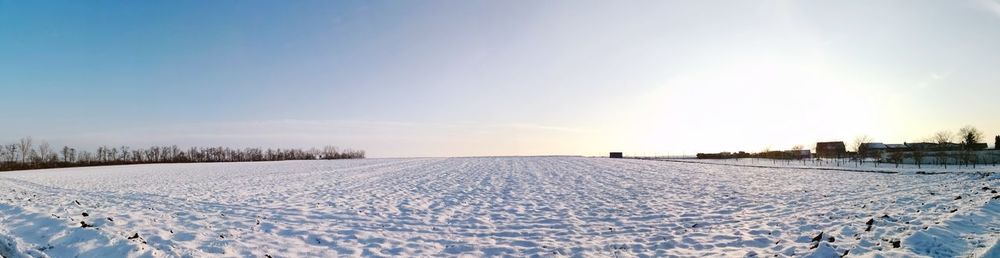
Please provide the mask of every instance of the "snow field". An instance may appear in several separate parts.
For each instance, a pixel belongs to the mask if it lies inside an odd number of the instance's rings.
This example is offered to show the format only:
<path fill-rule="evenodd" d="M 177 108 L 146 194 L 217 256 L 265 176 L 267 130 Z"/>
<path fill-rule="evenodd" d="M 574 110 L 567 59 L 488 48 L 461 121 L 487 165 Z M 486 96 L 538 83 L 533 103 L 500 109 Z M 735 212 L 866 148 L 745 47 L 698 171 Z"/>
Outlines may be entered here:
<path fill-rule="evenodd" d="M 779 168 L 764 168 L 654 161 L 567 157 L 510 157 L 504 158 L 443 158 L 146 165 L 61 169 L 0 173 L 0 255 L 11 257 L 190 257 L 441 256 L 737 256 L 798 256 L 830 254 L 952 257 L 996 254 L 1000 227 L 1000 201 L 992 191 L 1000 187 L 1000 175 L 986 173 L 890 174 Z"/>

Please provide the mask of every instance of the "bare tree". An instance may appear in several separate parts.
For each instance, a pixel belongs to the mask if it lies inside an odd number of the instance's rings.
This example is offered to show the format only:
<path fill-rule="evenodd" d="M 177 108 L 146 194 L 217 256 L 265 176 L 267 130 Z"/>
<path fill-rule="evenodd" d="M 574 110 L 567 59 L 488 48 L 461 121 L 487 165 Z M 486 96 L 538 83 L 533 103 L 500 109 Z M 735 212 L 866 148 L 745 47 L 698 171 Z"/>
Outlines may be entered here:
<path fill-rule="evenodd" d="M 118 150 L 119 149 L 111 147 L 113 148 L 106 148 L 106 153 L 108 157 L 107 160 L 110 161 L 118 161 Z"/>
<path fill-rule="evenodd" d="M 864 151 L 863 150 L 863 146 L 868 143 L 872 143 L 872 139 L 870 136 L 866 135 L 860 135 L 856 136 L 852 145 L 851 146 L 853 151 L 858 152 Z"/>
<path fill-rule="evenodd" d="M 9 144 L 4 146 L 5 149 L 8 154 L 8 162 L 14 162 L 18 160 L 18 145 L 16 144 Z"/>
<path fill-rule="evenodd" d="M 128 146 L 121 146 L 120 149 L 120 157 L 118 157 L 119 160 L 123 162 L 128 162 L 128 158 L 130 154 L 130 151 Z"/>
<path fill-rule="evenodd" d="M 978 160 L 978 156 L 974 149 L 975 145 L 979 143 L 982 139 L 982 132 L 976 128 L 970 125 L 967 125 L 959 130 L 958 136 L 961 140 L 964 147 L 961 154 L 961 158 L 964 164 L 968 165 L 971 163 L 974 168 Z"/>
<path fill-rule="evenodd" d="M 30 152 L 29 157 L 29 164 L 37 164 L 42 162 L 42 158 L 35 149 L 31 149 Z"/>
<path fill-rule="evenodd" d="M 895 163 L 896 168 L 898 168 L 904 157 L 904 156 L 903 152 L 899 151 L 895 151 L 890 154 L 890 158 L 893 163 Z"/>
<path fill-rule="evenodd" d="M 97 158 L 99 162 L 105 162 L 107 161 L 106 156 L 107 158 L 106 151 L 106 147 L 102 146 L 100 147 L 98 147 L 96 151 Z"/>
<path fill-rule="evenodd" d="M 75 149 L 71 148 L 67 146 L 64 146 L 62 150 L 63 161 L 68 163 L 75 162 Z"/>
<path fill-rule="evenodd" d="M 84 163 L 91 163 L 95 161 L 95 158 L 93 153 L 83 150 L 85 151 L 81 151 L 78 155 L 78 160 Z"/>
<path fill-rule="evenodd" d="M 7 161 L 9 154 L 8 154 L 6 149 L 4 146 L 0 146 L 0 166 L 4 165 L 2 163 L 6 161 Z"/>
<path fill-rule="evenodd" d="M 911 156 L 914 160 L 914 162 L 918 165 L 918 169 L 923 167 L 921 166 L 924 158 L 925 154 L 924 150 L 919 148 L 917 148 L 912 151 Z"/>
<path fill-rule="evenodd" d="M 958 135 L 964 145 L 968 148 L 972 148 L 972 146 L 982 140 L 982 132 L 976 128 L 970 125 L 960 128 Z"/>
<path fill-rule="evenodd" d="M 854 141 L 851 146 L 855 153 L 855 157 L 857 160 L 859 165 L 862 163 L 865 157 L 866 151 L 863 147 L 872 142 L 872 138 L 867 135 L 859 135 L 855 137 Z"/>
<path fill-rule="evenodd" d="M 41 141 L 37 148 L 37 152 L 40 158 L 41 158 L 43 162 L 47 162 L 50 157 L 49 157 L 52 152 L 51 147 L 48 142 L 42 141 Z"/>
<path fill-rule="evenodd" d="M 931 140 L 936 143 L 940 144 L 951 143 L 951 142 L 953 135 L 952 133 L 946 130 L 941 131 L 935 133 L 935 134 L 931 136 Z"/>
<path fill-rule="evenodd" d="M 145 157 L 143 155 L 144 151 L 140 149 L 136 150 L 133 150 L 131 155 L 132 157 L 133 162 L 138 163 L 142 163 L 145 161 L 143 157 Z"/>
<path fill-rule="evenodd" d="M 26 164 L 30 160 L 33 148 L 33 141 L 31 137 L 24 137 L 26 138 L 21 138 L 17 144 L 17 148 L 20 152 L 21 156 L 21 162 Z"/>
<path fill-rule="evenodd" d="M 175 145 L 169 146 L 153 146 L 146 149 L 133 149 L 127 146 L 115 147 L 99 146 L 94 153 L 83 150 L 78 152 L 72 148 L 65 146 L 59 150 L 53 150 L 49 144 L 43 140 L 36 148 L 33 140 L 29 136 L 18 142 L 6 145 L 0 145 L 0 170 L 64 167 L 98 165 L 155 163 L 170 162 L 228 162 L 251 161 L 305 160 L 326 159 L 351 159 L 364 158 L 365 152 L 360 150 L 342 149 L 328 147 L 323 150 L 312 148 L 307 150 L 301 149 L 269 149 L 265 151 L 259 148 L 245 148 L 241 149 L 224 147 L 214 147 L 204 148 L 192 147 L 186 151 Z"/>
<path fill-rule="evenodd" d="M 862 157 L 865 159 L 871 159 L 873 164 L 877 167 L 879 166 L 882 160 L 883 153 L 881 149 L 865 149 Z"/>

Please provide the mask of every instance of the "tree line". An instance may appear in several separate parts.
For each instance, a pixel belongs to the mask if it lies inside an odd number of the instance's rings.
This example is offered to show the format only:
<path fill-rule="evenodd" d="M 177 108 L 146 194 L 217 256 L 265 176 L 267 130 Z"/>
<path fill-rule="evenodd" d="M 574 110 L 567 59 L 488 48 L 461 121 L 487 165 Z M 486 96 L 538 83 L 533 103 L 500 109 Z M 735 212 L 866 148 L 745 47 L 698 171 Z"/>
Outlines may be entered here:
<path fill-rule="evenodd" d="M 901 151 L 892 151 L 886 154 L 884 150 L 867 150 L 863 148 L 873 140 L 864 134 L 856 137 L 852 146 L 856 154 L 856 162 L 861 163 L 867 158 L 873 159 L 877 167 L 882 162 L 882 158 L 898 167 L 905 159 L 912 159 L 919 169 L 924 164 L 932 164 L 946 167 L 953 162 L 960 166 L 971 166 L 975 168 L 977 164 L 990 164 L 997 165 L 1000 161 L 1000 154 L 990 152 L 987 159 L 981 158 L 978 151 L 984 149 L 986 144 L 982 143 L 983 133 L 978 129 L 972 126 L 965 126 L 955 133 L 945 130 L 937 132 L 930 136 L 925 138 L 920 143 L 912 144 L 914 147 Z M 996 145 L 994 149 L 1000 149 Z"/>
<path fill-rule="evenodd" d="M 25 137 L 14 143 L 0 145 L 0 171 L 69 167 L 161 163 L 233 162 L 270 161 L 300 160 L 335 159 L 358 159 L 365 158 L 365 152 L 361 150 L 342 149 L 332 146 L 327 146 L 321 149 L 312 148 L 307 150 L 291 148 L 278 149 L 213 147 L 193 147 L 182 149 L 176 145 L 164 146 L 154 146 L 146 148 L 132 148 L 128 146 L 109 147 L 105 146 L 98 147 L 95 151 L 81 150 L 65 146 L 61 148 L 54 148 L 46 142 L 42 141 L 37 143 L 30 137 Z"/>

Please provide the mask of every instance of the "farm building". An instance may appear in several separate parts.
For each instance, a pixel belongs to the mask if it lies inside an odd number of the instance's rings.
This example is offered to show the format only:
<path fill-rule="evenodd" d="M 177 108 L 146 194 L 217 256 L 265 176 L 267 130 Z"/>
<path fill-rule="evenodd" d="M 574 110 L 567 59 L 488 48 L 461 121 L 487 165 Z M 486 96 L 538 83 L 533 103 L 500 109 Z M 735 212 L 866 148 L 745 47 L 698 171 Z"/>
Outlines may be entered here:
<path fill-rule="evenodd" d="M 886 151 L 893 152 L 901 152 L 910 151 L 910 148 L 905 144 L 885 144 L 886 148 Z"/>
<path fill-rule="evenodd" d="M 846 156 L 846 145 L 841 141 L 835 141 L 831 142 L 817 142 L 816 147 L 816 156 L 821 157 L 833 158 L 842 157 Z"/>
<path fill-rule="evenodd" d="M 966 145 L 957 143 L 930 143 L 923 142 L 919 143 L 903 143 L 906 147 L 906 151 L 915 151 L 919 150 L 926 151 L 957 151 L 966 149 Z M 977 143 L 972 145 L 969 149 L 974 150 L 983 150 L 988 148 L 987 143 Z"/>
<path fill-rule="evenodd" d="M 621 152 L 610 152 L 609 157 L 612 158 L 623 158 L 623 153 Z"/>
<path fill-rule="evenodd" d="M 910 148 L 910 150 L 917 151 L 926 151 L 937 150 L 945 146 L 935 143 L 920 142 L 918 143 L 904 143 L 906 146 Z"/>
<path fill-rule="evenodd" d="M 878 153 L 886 151 L 887 147 L 885 144 L 878 142 L 871 142 L 869 143 L 862 143 L 859 147 L 859 151 L 858 149 L 859 154 L 866 156 L 869 156 Z"/>
<path fill-rule="evenodd" d="M 787 152 L 795 158 L 793 159 L 807 159 L 812 158 L 812 154 L 810 150 L 789 150 L 785 152 Z"/>

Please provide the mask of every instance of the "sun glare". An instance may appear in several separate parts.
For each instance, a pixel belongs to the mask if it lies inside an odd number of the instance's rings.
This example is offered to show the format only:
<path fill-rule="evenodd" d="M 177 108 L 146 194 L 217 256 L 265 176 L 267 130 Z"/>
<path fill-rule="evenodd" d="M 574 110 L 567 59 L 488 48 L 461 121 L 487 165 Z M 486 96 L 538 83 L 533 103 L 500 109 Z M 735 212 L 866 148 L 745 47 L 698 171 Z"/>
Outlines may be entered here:
<path fill-rule="evenodd" d="M 878 105 L 870 105 L 871 98 L 851 92 L 860 92 L 848 82 L 837 77 L 832 68 L 822 63 L 785 58 L 764 57 L 723 63 L 712 67 L 704 67 L 668 79 L 653 91 L 640 95 L 627 110 L 637 110 L 634 115 L 625 117 L 633 138 L 629 141 L 637 148 L 649 153 L 687 152 L 736 148 L 754 152 L 765 147 L 784 149 L 800 144 L 810 149 L 809 142 L 827 137 L 843 137 L 844 132 L 853 132 L 861 125 L 871 122 L 871 118 L 882 112 Z"/>

